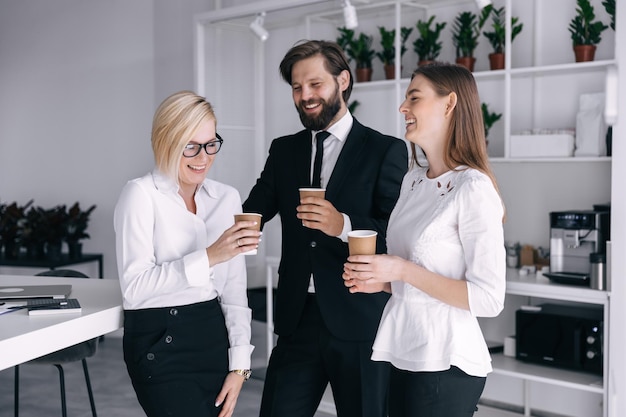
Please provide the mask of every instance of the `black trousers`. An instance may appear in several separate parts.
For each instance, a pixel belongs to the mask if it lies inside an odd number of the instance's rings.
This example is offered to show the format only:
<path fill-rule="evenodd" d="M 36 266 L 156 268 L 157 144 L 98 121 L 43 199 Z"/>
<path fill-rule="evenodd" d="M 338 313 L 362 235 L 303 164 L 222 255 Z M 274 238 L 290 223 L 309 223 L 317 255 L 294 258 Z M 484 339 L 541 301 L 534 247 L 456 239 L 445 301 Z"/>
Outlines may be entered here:
<path fill-rule="evenodd" d="M 392 366 L 390 380 L 389 417 L 471 417 L 477 409 L 477 404 L 485 386 L 486 378 L 468 375 L 458 368 L 453 366 L 446 371 L 430 372 L 411 372 L 398 369 Z"/>
<path fill-rule="evenodd" d="M 330 382 L 338 417 L 383 417 L 387 415 L 387 401 L 389 365 L 383 362 L 370 361 L 372 342 L 353 342 L 341 340 L 331 335 L 324 324 L 314 295 L 309 295 L 301 322 L 295 334 L 279 338 L 271 356 L 267 371 L 260 412 L 260 417 L 311 417 L 316 411 L 327 386 Z"/>
<path fill-rule="evenodd" d="M 182 416 L 189 417 L 217 416 L 221 408 L 215 407 L 215 400 L 221 388 L 228 371 L 228 353 L 229 343 L 222 311 L 217 300 L 193 304 L 193 305 L 125 311 L 123 346 L 125 363 L 138 400 L 148 417 Z"/>

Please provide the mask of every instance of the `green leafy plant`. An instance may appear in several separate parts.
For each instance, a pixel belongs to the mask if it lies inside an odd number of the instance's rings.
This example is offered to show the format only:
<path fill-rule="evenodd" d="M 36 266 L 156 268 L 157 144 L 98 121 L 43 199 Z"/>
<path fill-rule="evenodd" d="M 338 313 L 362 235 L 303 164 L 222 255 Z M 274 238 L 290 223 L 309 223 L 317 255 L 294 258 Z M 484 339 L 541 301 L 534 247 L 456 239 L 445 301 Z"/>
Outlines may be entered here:
<path fill-rule="evenodd" d="M 505 31 L 505 8 L 503 7 L 497 9 L 492 6 L 494 5 L 488 5 L 483 10 L 478 24 L 482 27 L 489 16 L 492 16 L 491 31 L 484 31 L 483 34 L 488 40 L 493 49 L 493 53 L 504 53 L 504 49 L 506 40 Z M 511 35 L 511 42 L 515 39 L 518 34 L 523 30 L 523 23 L 518 23 L 519 19 L 518 17 L 511 17 L 511 26 L 512 30 Z"/>
<path fill-rule="evenodd" d="M 427 21 L 418 20 L 416 26 L 419 36 L 413 43 L 414 51 L 418 55 L 418 61 L 429 61 L 436 60 L 440 53 L 441 52 L 442 44 L 439 40 L 440 33 L 446 27 L 446 22 L 436 23 L 434 28 L 430 28 L 434 21 L 435 17 L 434 15 Z"/>
<path fill-rule="evenodd" d="M 34 200 L 29 200 L 25 205 L 21 206 L 14 202 L 10 204 L 4 204 L 1 209 L 0 222 L 0 239 L 6 251 L 7 257 L 14 257 L 18 255 L 19 250 L 23 233 L 23 228 L 26 221 L 26 213 L 28 209 L 32 204 Z"/>
<path fill-rule="evenodd" d="M 338 28 L 341 36 L 337 38 L 337 42 L 344 50 L 349 58 L 356 60 L 356 68 L 372 68 L 372 61 L 375 55 L 375 52 L 372 47 L 373 38 L 374 37 L 361 32 L 357 38 L 354 37 L 355 34 L 353 30 L 341 27 L 343 28 Z"/>
<path fill-rule="evenodd" d="M 570 21 L 569 30 L 571 37 L 574 46 L 579 45 L 596 45 L 600 43 L 602 32 L 609 27 L 602 22 L 593 20 L 596 18 L 594 9 L 589 0 L 577 0 L 576 16 Z"/>
<path fill-rule="evenodd" d="M 353 101 L 349 103 L 348 108 L 351 114 L 354 114 L 360 103 L 358 100 L 353 100 Z"/>
<path fill-rule="evenodd" d="M 66 224 L 68 216 L 66 206 L 64 205 L 59 205 L 49 209 L 43 210 L 44 234 L 44 240 L 49 245 L 60 245 L 65 239 L 67 235 L 67 229 Z"/>
<path fill-rule="evenodd" d="M 86 210 L 82 211 L 78 202 L 76 202 L 68 211 L 66 223 L 66 234 L 65 238 L 68 243 L 77 242 L 82 239 L 91 237 L 86 232 L 91 214 L 96 207 L 94 204 Z"/>
<path fill-rule="evenodd" d="M 385 65 L 391 65 L 395 64 L 395 36 L 396 32 L 395 29 L 388 30 L 382 26 L 378 27 L 381 38 L 381 44 L 382 50 L 377 52 L 376 55 Z M 401 57 L 403 56 L 407 49 L 405 45 L 406 41 L 412 32 L 413 28 L 403 27 L 402 26 L 401 31 L 400 45 L 401 49 Z"/>
<path fill-rule="evenodd" d="M 483 118 L 485 134 L 485 138 L 487 138 L 491 128 L 497 121 L 501 119 L 502 115 L 501 113 L 490 112 L 487 104 L 482 102 L 481 106 Z"/>
<path fill-rule="evenodd" d="M 478 45 L 478 40 L 482 26 L 476 14 L 466 11 L 458 14 L 453 22 L 452 35 L 453 43 L 456 49 L 456 57 L 473 57 L 474 51 Z"/>
<path fill-rule="evenodd" d="M 607 12 L 611 18 L 610 28 L 611 27 L 615 32 L 615 0 L 606 0 L 602 2 L 602 4 Z"/>

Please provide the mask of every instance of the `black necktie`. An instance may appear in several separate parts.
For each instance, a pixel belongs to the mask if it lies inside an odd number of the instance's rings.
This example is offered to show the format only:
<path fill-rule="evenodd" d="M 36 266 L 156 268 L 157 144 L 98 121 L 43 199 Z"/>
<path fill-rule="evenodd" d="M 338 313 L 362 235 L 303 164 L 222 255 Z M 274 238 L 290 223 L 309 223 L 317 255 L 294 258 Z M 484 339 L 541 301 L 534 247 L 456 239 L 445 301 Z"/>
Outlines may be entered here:
<path fill-rule="evenodd" d="M 315 188 L 321 188 L 321 171 L 323 155 L 323 141 L 331 134 L 326 131 L 321 131 L 316 134 L 316 151 L 313 168 L 313 174 L 312 179 L 311 186 Z"/>

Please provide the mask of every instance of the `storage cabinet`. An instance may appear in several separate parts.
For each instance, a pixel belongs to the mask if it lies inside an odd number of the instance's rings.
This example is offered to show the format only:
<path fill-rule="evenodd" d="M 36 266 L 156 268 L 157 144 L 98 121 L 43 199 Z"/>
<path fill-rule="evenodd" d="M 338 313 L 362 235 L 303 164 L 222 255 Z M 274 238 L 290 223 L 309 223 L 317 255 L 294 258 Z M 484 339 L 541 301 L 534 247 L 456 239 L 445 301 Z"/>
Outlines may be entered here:
<path fill-rule="evenodd" d="M 245 177 L 255 178 L 261 170 L 272 138 L 302 129 L 295 113 L 288 88 L 277 76 L 277 67 L 286 50 L 300 39 L 337 39 L 337 28 L 344 25 L 340 2 L 297 0 L 290 2 L 267 0 L 214 11 L 197 17 L 196 64 L 197 87 L 200 94 L 206 94 L 216 102 L 220 132 L 230 131 L 236 154 L 222 152 L 213 173 L 218 180 L 230 183 L 233 170 L 242 178 L 241 171 L 249 172 Z M 505 6 L 509 16 L 518 16 L 525 27 L 514 42 L 507 45 L 505 70 L 489 71 L 487 54 L 491 51 L 487 39 L 481 35 L 475 55 L 477 59 L 474 75 L 477 81 L 481 100 L 504 117 L 491 128 L 488 150 L 499 173 L 509 168 L 523 177 L 523 168 L 563 172 L 563 164 L 583 162 L 602 183 L 609 182 L 611 157 L 555 157 L 511 158 L 511 135 L 534 129 L 566 129 L 575 127 L 579 94 L 605 91 L 606 71 L 616 65 L 615 34 L 610 28 L 604 32 L 594 62 L 576 64 L 567 27 L 576 7 L 576 0 L 493 0 L 495 7 Z M 589 417 L 608 416 L 608 366 L 610 358 L 607 336 L 604 342 L 604 375 L 600 376 L 521 362 L 501 354 L 493 354 L 494 371 L 488 380 L 497 390 L 487 387 L 485 397 L 521 406 L 515 415 L 529 414 L 531 409 L 536 408 L 534 394 L 557 389 L 563 392 L 553 405 L 558 413 Z M 378 25 L 388 28 L 414 27 L 417 21 L 435 15 L 438 22 L 448 22 L 441 36 L 443 46 L 439 60 L 453 62 L 455 57 L 450 32 L 454 17 L 462 10 L 478 11 L 473 0 L 351 0 L 357 9 L 359 25 L 355 32 L 374 35 L 374 48 L 379 49 Z M 416 36 L 415 29 L 406 44 L 407 50 L 393 80 L 385 80 L 382 63 L 375 58 L 373 82 L 355 83 L 351 99 L 360 101 L 354 117 L 377 130 L 400 137 L 404 136 L 404 121 L 398 111 L 417 61 L 412 44 Z M 519 305 L 550 301 L 602 305 L 606 330 L 611 310 L 610 293 L 556 284 L 531 276 L 522 277 L 513 270 L 508 270 L 506 309 L 500 317 L 480 321 L 487 339 L 499 341 L 515 332 L 514 313 Z M 265 232 L 263 244 L 254 260 L 261 275 L 265 279 L 265 256 L 280 256 L 280 235 L 276 219 Z M 271 38 L 265 43 L 258 41 L 247 27 L 256 13 L 267 11 L 265 22 Z M 510 208 L 510 221 L 523 223 L 522 227 L 547 229 L 547 210 L 545 224 L 533 221 L 529 224 Z M 606 23 L 608 19 L 600 0 L 592 0 L 597 16 Z M 527 190 L 524 196 L 515 196 L 521 200 L 558 198 L 551 195 L 534 195 Z M 557 177 L 558 187 L 577 192 L 577 185 Z M 233 50 L 245 54 L 250 65 L 246 67 L 237 64 Z M 578 400 L 589 404 L 590 411 L 562 411 L 575 407 Z M 248 194 L 251 184 L 237 185 L 243 198 Z M 237 77 L 224 83 L 220 79 L 236 70 Z M 568 165 L 566 170 L 579 170 L 578 166 Z M 398 43 L 395 56 L 400 56 Z"/>
<path fill-rule="evenodd" d="M 535 305 L 547 302 L 564 303 L 574 305 L 595 305 L 603 307 L 603 326 L 605 334 L 602 341 L 603 361 L 603 374 L 599 375 L 587 372 L 581 372 L 524 362 L 500 353 L 492 354 L 493 375 L 499 378 L 488 378 L 487 394 L 491 383 L 499 384 L 508 378 L 522 380 L 521 386 L 518 385 L 523 415 L 530 417 L 532 406 L 533 383 L 539 383 L 535 389 L 541 389 L 542 385 L 563 388 L 571 391 L 572 399 L 584 394 L 590 401 L 584 415 L 593 416 L 594 412 L 606 416 L 608 412 L 603 405 L 607 403 L 607 395 L 609 356 L 607 330 L 609 326 L 610 298 L 608 292 L 573 286 L 553 283 L 540 274 L 520 275 L 517 269 L 507 269 L 507 303 L 522 305 Z M 481 320 L 481 324 L 488 338 L 502 340 L 502 332 L 508 330 L 512 336 L 515 332 L 514 309 L 508 309 L 510 314 L 500 318 Z M 557 410 L 547 410 L 553 412 L 558 412 L 559 407 L 567 409 L 568 404 L 555 404 Z M 500 322 L 500 329 L 488 328 L 498 326 L 497 321 L 505 321 L 504 327 Z M 510 300 L 515 297 L 516 301 Z"/>

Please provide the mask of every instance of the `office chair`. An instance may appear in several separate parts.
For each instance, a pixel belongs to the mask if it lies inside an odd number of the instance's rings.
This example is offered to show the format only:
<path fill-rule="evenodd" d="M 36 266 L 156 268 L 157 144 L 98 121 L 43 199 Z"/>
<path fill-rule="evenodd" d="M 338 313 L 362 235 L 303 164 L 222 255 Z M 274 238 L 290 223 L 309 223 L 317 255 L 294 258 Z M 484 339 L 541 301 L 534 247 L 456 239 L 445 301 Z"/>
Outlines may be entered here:
<path fill-rule="evenodd" d="M 98 337 L 93 339 L 74 345 L 29 361 L 25 364 L 49 364 L 53 365 L 58 369 L 60 382 L 62 416 L 67 417 L 67 412 L 64 371 L 62 365 L 70 362 L 81 361 L 83 369 L 93 417 L 97 417 L 93 395 L 86 358 L 93 356 L 96 352 L 98 343 Z M 38 276 L 52 276 L 65 277 L 88 278 L 88 276 L 78 271 L 66 269 L 59 269 L 46 271 L 36 274 Z M 14 367 L 15 372 L 14 385 L 14 413 L 15 417 L 19 417 L 19 364 Z"/>

